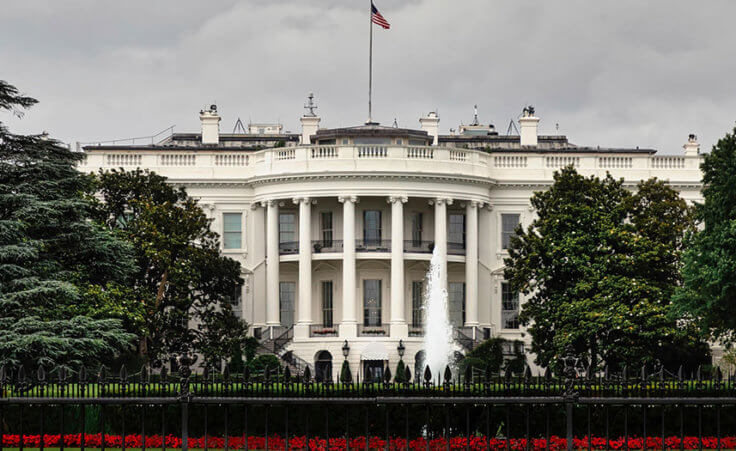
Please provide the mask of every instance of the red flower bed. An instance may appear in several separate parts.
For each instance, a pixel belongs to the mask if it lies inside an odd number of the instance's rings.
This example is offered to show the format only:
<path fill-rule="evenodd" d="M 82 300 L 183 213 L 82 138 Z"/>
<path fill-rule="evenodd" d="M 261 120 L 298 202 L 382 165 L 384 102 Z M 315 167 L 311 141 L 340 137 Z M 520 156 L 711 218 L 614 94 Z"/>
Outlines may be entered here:
<path fill-rule="evenodd" d="M 248 449 L 259 450 L 295 451 L 308 449 L 312 451 L 343 451 L 347 449 L 347 440 L 343 438 L 329 438 L 329 447 L 326 439 L 310 436 L 307 448 L 307 438 L 303 436 L 291 437 L 287 440 L 278 436 L 268 437 L 268 447 L 264 436 L 248 436 L 247 441 Z M 99 448 L 104 441 L 106 447 L 121 448 L 124 437 L 116 435 L 88 434 L 67 434 L 63 436 L 50 434 L 43 436 L 43 446 L 48 447 L 59 447 L 62 443 L 67 447 L 80 447 L 83 439 L 86 447 Z M 474 436 L 469 438 L 463 437 L 450 437 L 449 442 L 450 449 L 463 449 L 467 446 L 473 450 L 501 450 L 506 448 L 506 440 L 502 439 Z M 137 434 L 125 435 L 125 446 L 132 448 L 141 448 L 145 442 L 146 448 L 161 448 L 165 442 L 166 448 L 180 448 L 182 443 L 181 438 L 171 435 L 165 437 L 157 435 L 143 437 Z M 370 450 L 384 450 L 386 443 L 385 438 L 360 436 L 350 439 L 349 448 L 355 450 Z M 536 450 L 548 449 L 559 450 L 566 450 L 566 438 L 552 436 L 548 445 L 546 439 L 531 439 L 530 448 Z M 643 438 L 629 436 L 628 449 L 662 449 L 662 438 L 648 437 L 645 444 Z M 591 449 L 606 449 L 606 439 L 602 437 L 583 437 L 574 439 L 573 449 L 587 449 L 590 441 Z M 1 446 L 19 448 L 22 441 L 19 434 L 3 434 Z M 39 448 L 41 444 L 41 435 L 23 435 L 23 447 Z M 409 440 L 409 450 L 422 451 L 427 450 L 427 442 L 423 437 Z M 396 451 L 408 449 L 406 438 L 390 438 L 389 448 Z M 206 437 L 208 448 L 225 449 L 225 437 Z M 435 451 L 445 450 L 448 444 L 443 437 L 429 440 L 429 449 Z M 242 436 L 229 437 L 228 446 L 232 449 L 245 449 L 245 442 Z M 736 436 L 721 437 L 720 446 L 725 449 L 736 449 Z M 666 449 L 679 449 L 681 445 L 680 437 L 671 436 L 664 439 Z M 718 449 L 718 441 L 716 437 L 703 437 L 701 446 L 705 449 Z M 683 441 L 683 449 L 699 449 L 698 437 L 685 437 Z M 509 445 L 512 450 L 526 450 L 526 439 L 511 439 Z M 625 438 L 609 439 L 609 449 L 625 449 Z M 205 437 L 189 438 L 188 443 L 189 448 L 204 448 Z"/>

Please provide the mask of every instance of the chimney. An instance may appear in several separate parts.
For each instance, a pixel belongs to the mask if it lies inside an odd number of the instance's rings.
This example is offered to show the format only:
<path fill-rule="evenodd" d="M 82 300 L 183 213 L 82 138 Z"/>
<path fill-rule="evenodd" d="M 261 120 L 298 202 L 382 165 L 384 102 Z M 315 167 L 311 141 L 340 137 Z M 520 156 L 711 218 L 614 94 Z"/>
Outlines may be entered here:
<path fill-rule="evenodd" d="M 307 98 L 307 103 L 303 106 L 307 111 L 300 119 L 302 129 L 300 145 L 307 145 L 311 144 L 311 135 L 315 134 L 319 128 L 319 124 L 321 120 L 315 113 L 314 111 L 317 107 L 314 101 L 314 95 L 310 92 Z"/>
<path fill-rule="evenodd" d="M 538 143 L 538 124 L 540 119 L 534 115 L 536 110 L 531 105 L 524 108 L 522 116 L 519 120 L 520 128 L 520 143 L 522 147 L 529 146 L 537 147 Z"/>
<path fill-rule="evenodd" d="M 683 145 L 684 150 L 685 152 L 685 156 L 695 156 L 699 155 L 700 151 L 700 145 L 695 134 L 690 134 L 687 143 Z"/>
<path fill-rule="evenodd" d="M 208 110 L 200 110 L 201 132 L 201 138 L 202 144 L 219 144 L 219 123 L 221 119 L 217 112 L 217 106 L 213 104 L 209 108 Z"/>
<path fill-rule="evenodd" d="M 439 122 L 440 120 L 438 114 L 433 111 L 428 113 L 426 117 L 421 117 L 419 120 L 421 125 L 420 126 L 421 130 L 426 131 L 431 138 L 432 136 L 432 145 L 438 145 Z"/>

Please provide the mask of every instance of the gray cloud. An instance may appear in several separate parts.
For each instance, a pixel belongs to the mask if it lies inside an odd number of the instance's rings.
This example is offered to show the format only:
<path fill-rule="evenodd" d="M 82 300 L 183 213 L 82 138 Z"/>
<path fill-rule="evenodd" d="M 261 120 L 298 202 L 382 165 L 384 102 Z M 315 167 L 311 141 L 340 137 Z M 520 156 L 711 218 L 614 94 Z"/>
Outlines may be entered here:
<path fill-rule="evenodd" d="M 501 133 L 527 102 L 536 105 L 543 133 L 555 133 L 555 123 L 576 144 L 654 147 L 665 153 L 677 153 L 689 132 L 697 133 L 706 149 L 734 125 L 736 117 L 736 90 L 732 87 L 736 64 L 732 48 L 736 33 L 732 25 L 736 4 L 732 0 L 712 1 L 696 7 L 692 2 L 660 0 L 559 1 L 417 0 L 375 0 L 392 26 L 391 30 L 374 29 L 374 118 L 414 128 L 420 115 L 437 107 L 444 132 L 471 118 L 473 104 L 479 104 L 482 121 L 494 123 Z M 282 121 L 288 129 L 296 130 L 305 94 L 315 91 L 325 126 L 351 126 L 366 120 L 368 0 L 280 1 L 263 0 L 199 2 L 184 0 L 119 2 L 88 0 L 65 1 L 7 0 L 0 16 L 0 76 L 42 101 L 22 119 L 2 116 L 13 130 L 32 133 L 45 129 L 63 141 L 90 141 L 151 134 L 173 123 L 178 131 L 197 131 L 199 108 L 216 101 L 223 116 L 222 129 L 229 131 L 239 115 L 244 121 Z"/>

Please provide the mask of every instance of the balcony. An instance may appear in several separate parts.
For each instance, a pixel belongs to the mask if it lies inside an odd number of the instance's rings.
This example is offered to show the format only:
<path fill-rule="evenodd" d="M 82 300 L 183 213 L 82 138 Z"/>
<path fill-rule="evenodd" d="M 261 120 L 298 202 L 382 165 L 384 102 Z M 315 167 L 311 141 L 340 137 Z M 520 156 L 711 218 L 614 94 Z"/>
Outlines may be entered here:
<path fill-rule="evenodd" d="M 332 325 L 312 324 L 309 328 L 310 337 L 334 337 L 338 336 L 338 330 L 336 326 Z"/>
<path fill-rule="evenodd" d="M 447 253 L 450 255 L 464 255 L 466 254 L 465 243 L 452 242 L 448 242 L 447 245 Z"/>
<path fill-rule="evenodd" d="M 279 242 L 279 255 L 291 255 L 299 253 L 299 241 L 293 241 L 291 242 Z"/>
<path fill-rule="evenodd" d="M 424 330 L 423 326 L 419 325 L 411 325 L 410 324 L 408 333 L 409 337 L 423 337 L 425 333 Z"/>
<path fill-rule="evenodd" d="M 358 239 L 356 242 L 356 252 L 390 252 L 391 248 L 391 240 L 362 239 Z"/>
<path fill-rule="evenodd" d="M 434 241 L 410 240 L 404 240 L 404 252 L 417 253 L 432 253 L 434 248 Z"/>
<path fill-rule="evenodd" d="M 385 324 L 370 326 L 359 324 L 358 327 L 358 336 L 365 337 L 388 337 L 390 333 L 389 332 L 389 324 Z"/>
<path fill-rule="evenodd" d="M 343 240 L 312 240 L 313 253 L 339 253 L 343 252 Z"/>

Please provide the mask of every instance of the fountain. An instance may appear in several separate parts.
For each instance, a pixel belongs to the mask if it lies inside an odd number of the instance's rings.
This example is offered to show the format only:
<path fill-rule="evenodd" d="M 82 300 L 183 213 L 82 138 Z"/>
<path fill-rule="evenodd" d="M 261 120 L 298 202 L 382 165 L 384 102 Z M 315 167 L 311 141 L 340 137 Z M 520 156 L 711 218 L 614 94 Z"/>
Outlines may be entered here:
<path fill-rule="evenodd" d="M 427 287 L 424 298 L 425 326 L 424 342 L 425 360 L 422 367 L 428 366 L 432 374 L 433 379 L 441 378 L 447 365 L 451 360 L 454 349 L 452 327 L 449 320 L 448 303 L 448 295 L 443 282 L 441 271 L 445 270 L 436 247 L 433 252 L 427 277 Z"/>

